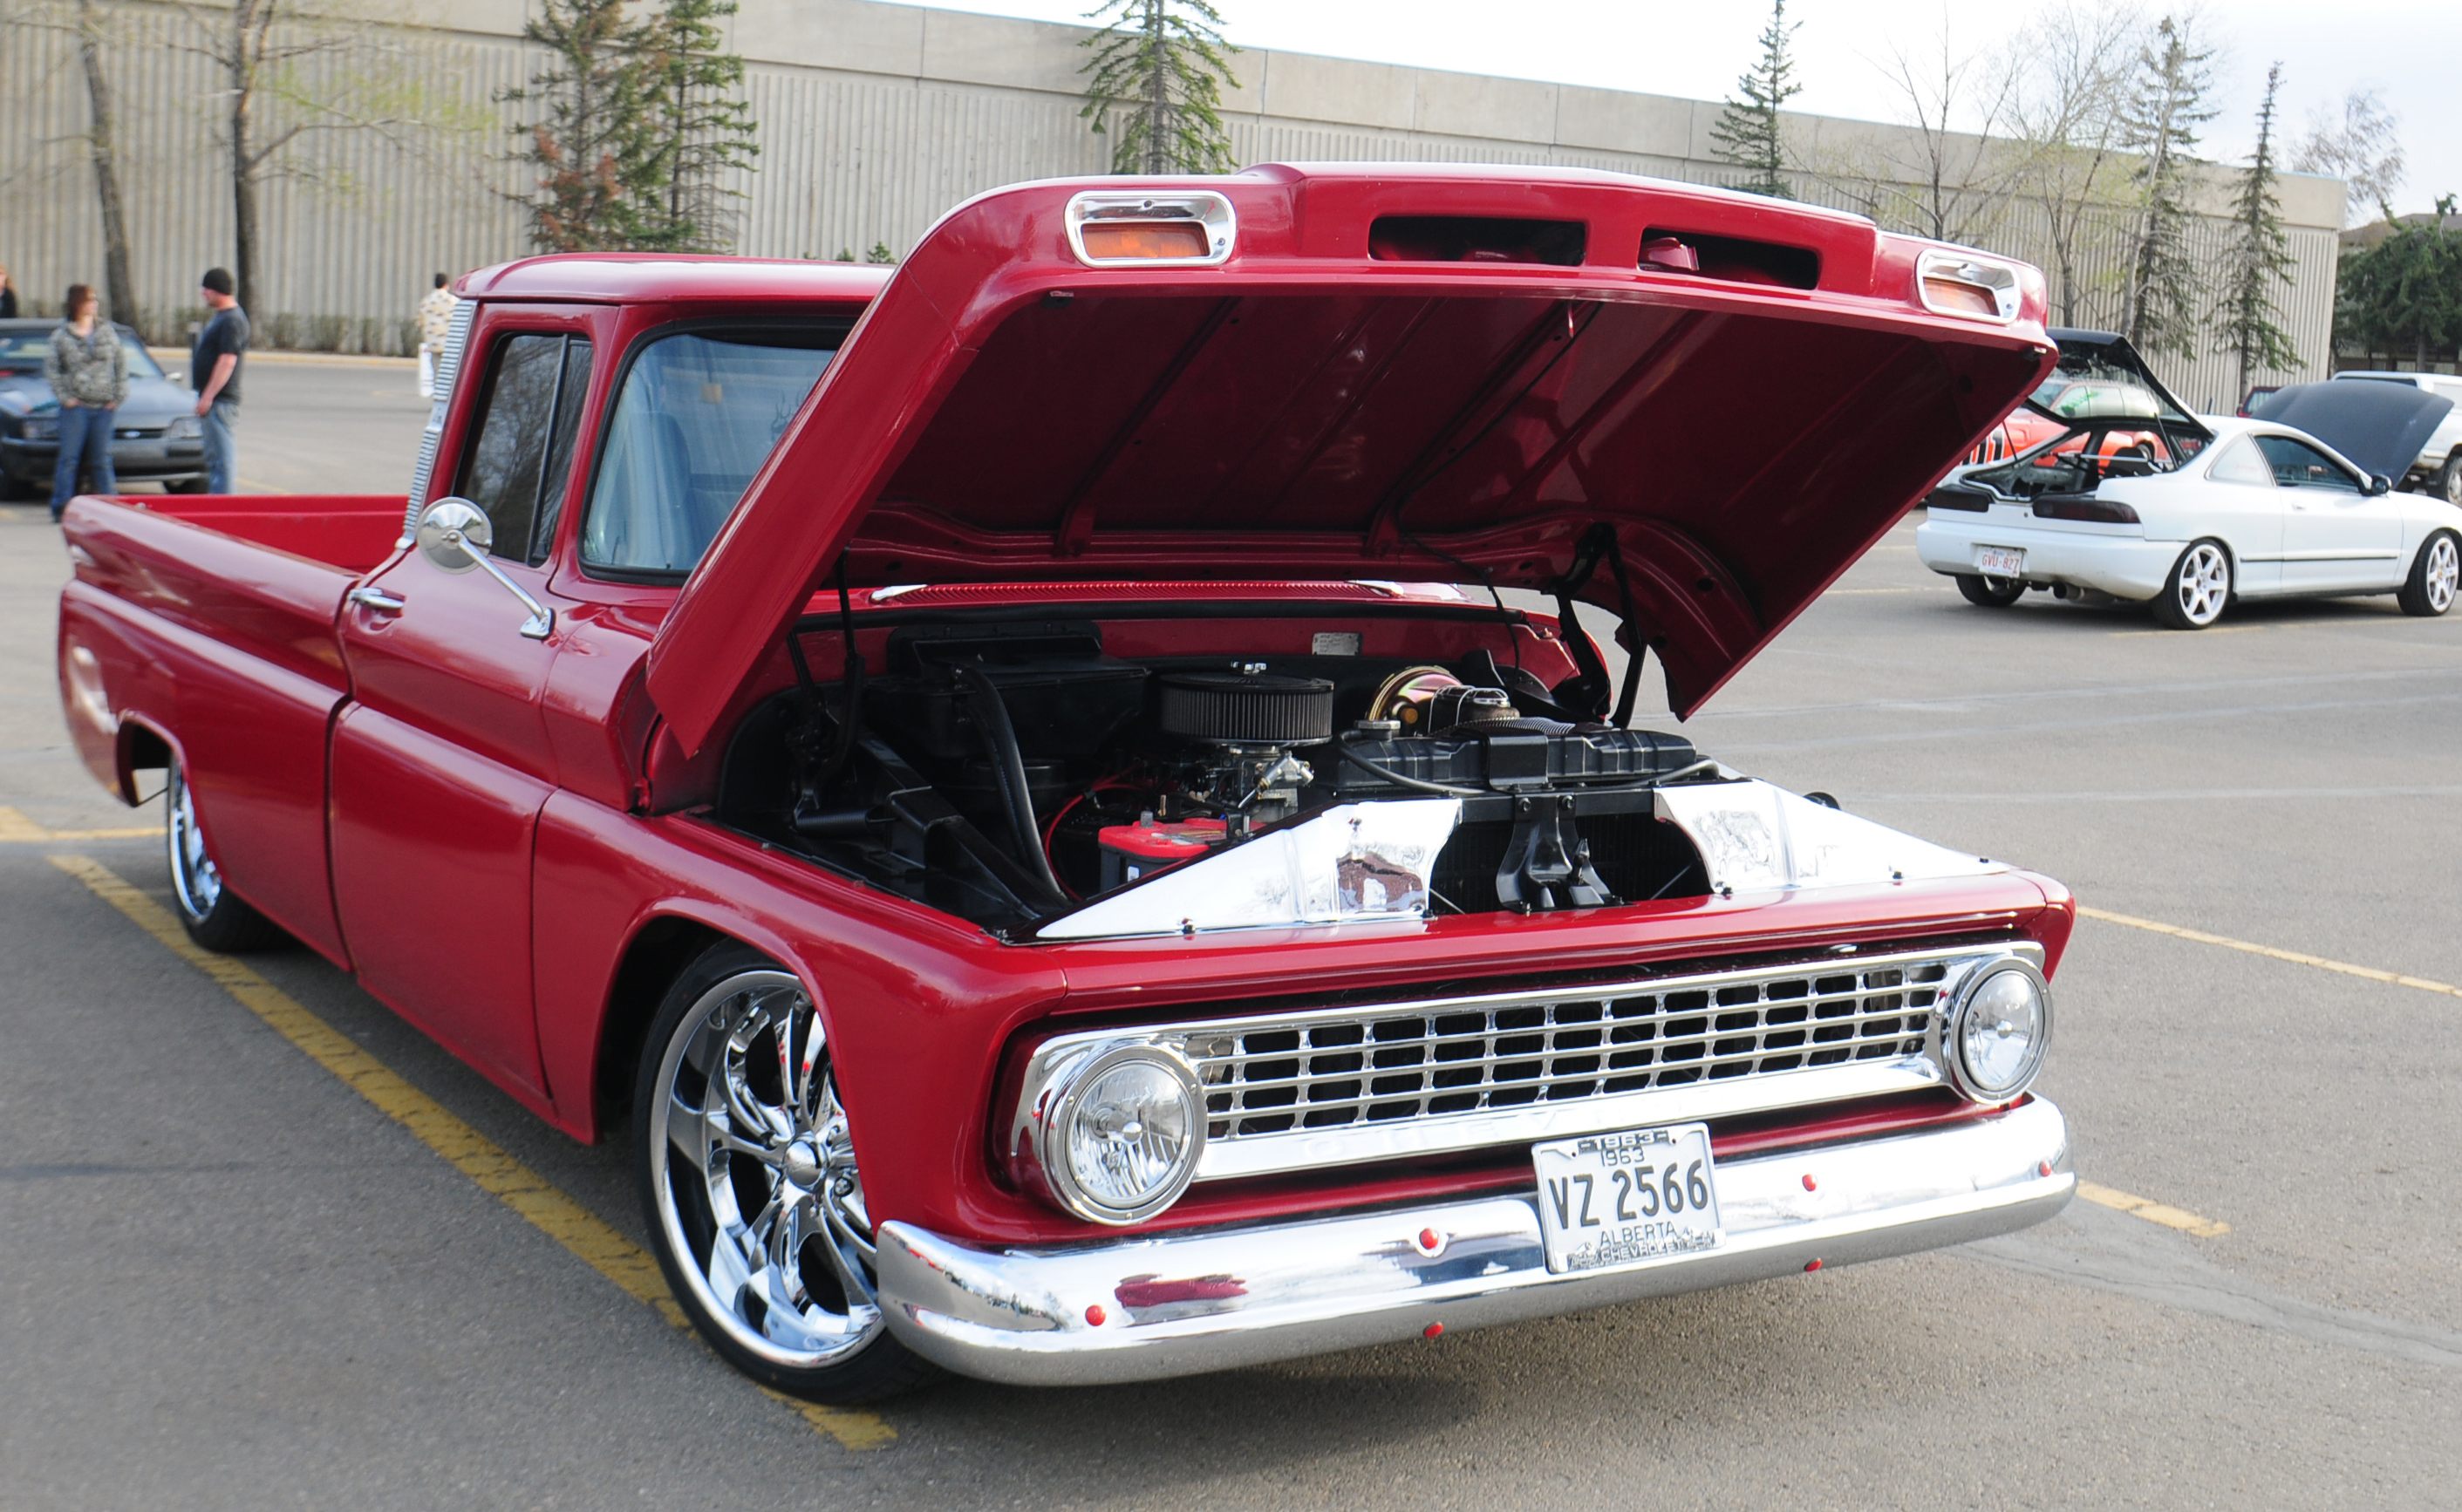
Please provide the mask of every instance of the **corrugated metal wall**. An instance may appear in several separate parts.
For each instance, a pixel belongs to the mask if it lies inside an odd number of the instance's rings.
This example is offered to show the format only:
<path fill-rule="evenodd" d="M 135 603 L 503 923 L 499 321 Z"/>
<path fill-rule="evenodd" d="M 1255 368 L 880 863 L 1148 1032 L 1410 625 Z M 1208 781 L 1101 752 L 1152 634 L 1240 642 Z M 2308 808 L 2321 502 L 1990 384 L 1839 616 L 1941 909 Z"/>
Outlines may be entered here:
<path fill-rule="evenodd" d="M 259 105 L 258 140 L 270 140 L 301 120 L 279 97 L 284 90 L 342 99 L 386 92 L 389 106 L 445 120 L 443 129 L 309 131 L 280 155 L 260 195 L 264 269 L 254 314 L 267 343 L 396 352 L 430 273 L 482 265 L 523 249 L 523 210 L 506 196 L 523 181 L 504 157 L 508 139 L 494 91 L 521 81 L 527 65 L 518 42 L 386 32 L 381 48 L 338 48 L 292 59 Z M 232 224 L 222 75 L 197 50 L 220 14 L 122 5 L 106 11 L 105 63 L 115 97 L 120 170 L 137 290 L 149 336 L 176 340 L 202 313 L 196 286 L 206 266 L 230 263 Z M 75 37 L 69 31 L 16 22 L 0 59 L 0 258 L 35 307 L 54 311 L 69 281 L 103 284 L 99 222 L 84 138 L 90 111 Z"/>
<path fill-rule="evenodd" d="M 508 36 L 361 27 L 349 46 L 299 58 L 287 86 L 335 98 L 380 88 L 432 124 L 415 131 L 325 131 L 301 139 L 263 195 L 266 265 L 254 313 L 270 343 L 392 352 L 406 351 L 410 312 L 435 270 L 458 271 L 529 249 L 508 110 L 495 98 L 528 75 L 527 45 Z M 878 241 L 902 253 L 940 212 L 975 192 L 1017 180 L 1103 171 L 1107 143 L 1090 133 L 1070 94 L 754 62 L 748 73 L 763 151 L 754 169 L 738 175 L 741 251 L 776 256 L 858 256 Z M 191 50 L 221 15 L 126 0 L 108 7 L 107 64 L 117 95 L 133 256 L 149 335 L 176 339 L 196 313 L 195 278 L 230 256 L 230 214 L 214 64 Z M 83 140 L 88 109 L 73 34 L 17 21 L 0 56 L 0 256 L 39 309 L 54 309 L 70 279 L 101 283 L 101 251 Z M 1242 161 L 1427 160 L 1580 166 L 1711 183 L 1733 178 L 1731 166 L 1678 158 L 1242 115 L 1232 119 L 1234 154 Z M 2283 302 L 2303 367 L 2265 381 L 2323 376 L 2338 248 L 2330 228 L 2297 227 L 2291 240 L 2299 270 Z M 2129 239 L 2126 212 L 2112 212 L 2087 262 L 2083 322 L 2111 322 Z M 2204 353 L 2160 359 L 2185 399 L 2211 407 L 2234 403 L 2232 360 Z M 2043 206 L 2019 200 L 1996 222 L 1993 244 L 2040 264 L 2051 263 Z M 2218 253 L 2229 227 L 2209 220 L 2196 228 L 2200 255 Z M 1797 183 L 1805 198 L 1850 207 L 1843 194 L 1806 177 Z M 272 99 L 264 106 L 268 132 L 294 120 Z"/>

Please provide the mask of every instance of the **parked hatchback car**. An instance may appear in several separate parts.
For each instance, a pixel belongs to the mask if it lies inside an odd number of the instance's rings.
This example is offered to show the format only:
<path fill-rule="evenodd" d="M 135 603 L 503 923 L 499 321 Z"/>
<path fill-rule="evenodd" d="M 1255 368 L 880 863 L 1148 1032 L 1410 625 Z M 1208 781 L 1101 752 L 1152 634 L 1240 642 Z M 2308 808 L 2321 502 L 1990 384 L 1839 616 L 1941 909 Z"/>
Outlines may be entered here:
<path fill-rule="evenodd" d="M 130 327 L 114 325 L 127 356 L 130 393 L 116 416 L 111 446 L 114 468 L 119 481 L 160 483 L 176 492 L 203 493 L 206 486 L 201 421 L 194 413 L 194 394 L 169 378 Z M 42 369 L 54 321 L 36 319 L 0 320 L 0 496 L 49 489 L 57 455 L 58 405 Z"/>
<path fill-rule="evenodd" d="M 1953 578 L 1975 605 L 2007 608 L 2033 587 L 2068 598 L 2099 596 L 2149 603 L 2160 622 L 2174 629 L 2205 629 L 2236 598 L 2396 594 L 2406 613 L 2437 616 L 2451 608 L 2462 574 L 2462 508 L 2419 495 L 2392 493 L 2389 481 L 2451 410 L 2451 400 L 2409 386 L 2327 383 L 2289 386 L 2263 400 L 2257 420 L 2192 416 L 2151 376 L 2125 338 L 2102 336 L 2097 361 L 2137 371 L 2137 381 L 2113 388 L 2114 401 L 2081 415 L 2056 439 L 2002 464 L 1959 468 L 1929 497 L 1916 546 L 1925 564 Z M 2115 453 L 2108 442 L 2114 432 L 2148 438 Z"/>
<path fill-rule="evenodd" d="M 2397 486 L 2433 494 L 2451 505 L 2462 506 L 2462 377 L 2416 373 L 2356 371 L 2334 374 L 2334 381 L 2358 380 L 2404 385 L 2449 400 L 2454 404 L 2404 471 L 2393 476 Z"/>

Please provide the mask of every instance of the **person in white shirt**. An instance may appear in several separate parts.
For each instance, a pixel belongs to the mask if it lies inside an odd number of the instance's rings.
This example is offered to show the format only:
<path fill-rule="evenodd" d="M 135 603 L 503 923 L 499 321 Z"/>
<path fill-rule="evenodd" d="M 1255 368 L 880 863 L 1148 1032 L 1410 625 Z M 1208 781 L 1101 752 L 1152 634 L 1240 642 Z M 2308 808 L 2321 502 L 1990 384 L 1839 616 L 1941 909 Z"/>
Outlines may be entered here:
<path fill-rule="evenodd" d="M 421 398 L 433 399 L 435 391 L 436 363 L 443 349 L 457 299 L 448 286 L 450 281 L 447 274 L 439 272 L 434 275 L 433 288 L 418 308 L 421 335 L 419 349 L 419 391 Z"/>

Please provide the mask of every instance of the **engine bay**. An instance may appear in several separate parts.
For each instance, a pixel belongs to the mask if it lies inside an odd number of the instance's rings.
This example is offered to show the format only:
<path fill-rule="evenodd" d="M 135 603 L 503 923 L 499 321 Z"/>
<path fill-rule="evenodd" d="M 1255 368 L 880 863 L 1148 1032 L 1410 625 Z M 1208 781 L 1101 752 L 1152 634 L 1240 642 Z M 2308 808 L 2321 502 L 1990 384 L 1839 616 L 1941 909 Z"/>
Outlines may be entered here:
<path fill-rule="evenodd" d="M 799 684 L 767 700 L 737 729 L 722 772 L 716 817 L 788 852 L 1012 939 L 1084 906 L 1345 806 L 1442 798 L 1459 803 L 1458 817 L 1426 875 L 1409 878 L 1411 907 L 1432 915 L 1589 908 L 1706 893 L 1710 880 L 1691 839 L 1653 811 L 1658 788 L 1715 775 L 1682 737 L 1625 727 L 1608 717 L 1604 668 L 1548 684 L 1486 648 L 1441 660 L 1355 655 L 1356 636 L 1317 636 L 1323 655 L 1116 657 L 1091 619 L 905 625 L 891 632 L 877 671 L 852 657 L 835 680 L 816 683 L 790 637 Z M 1404 881 L 1370 879 L 1362 885 L 1402 898 Z"/>

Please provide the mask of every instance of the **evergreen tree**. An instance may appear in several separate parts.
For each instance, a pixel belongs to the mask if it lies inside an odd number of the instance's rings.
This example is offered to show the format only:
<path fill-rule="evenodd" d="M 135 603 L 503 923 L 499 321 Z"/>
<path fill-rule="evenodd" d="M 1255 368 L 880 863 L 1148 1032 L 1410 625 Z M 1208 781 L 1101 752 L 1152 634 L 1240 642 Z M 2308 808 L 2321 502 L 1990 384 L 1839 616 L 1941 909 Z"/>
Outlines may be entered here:
<path fill-rule="evenodd" d="M 2286 286 L 2294 269 L 2276 187 L 2277 171 L 2274 164 L 2276 110 L 2282 67 L 2278 60 L 2270 69 L 2259 110 L 2255 149 L 2236 202 L 2233 242 L 2224 271 L 2223 287 L 2209 317 L 2214 327 L 2214 352 L 2235 356 L 2237 372 L 2235 393 L 2245 395 L 2257 369 L 2289 369 L 2299 362 L 2298 353 L 2281 326 L 2282 315 L 2276 291 Z"/>
<path fill-rule="evenodd" d="M 1750 177 L 1734 186 L 1771 197 L 1794 198 L 1791 190 L 1780 176 L 1785 162 L 1780 112 L 1786 100 L 1802 91 L 1794 79 L 1789 43 L 1797 25 L 1784 22 L 1784 0 L 1773 0 L 1771 18 L 1760 36 L 1760 58 L 1738 81 L 1742 99 L 1729 98 L 1712 128 L 1712 135 L 1719 159 L 1750 169 Z"/>
<path fill-rule="evenodd" d="M 2197 275 L 2187 244 L 2191 213 L 2185 201 L 2197 128 L 2216 115 L 2205 102 L 2211 80 L 2212 51 L 2192 48 L 2185 23 L 2167 15 L 2140 52 L 2133 87 L 2123 113 L 2123 145 L 2140 155 L 2135 176 L 2140 198 L 2139 227 L 2128 274 L 2124 333 L 2142 352 L 2191 352 L 2197 333 Z"/>
<path fill-rule="evenodd" d="M 1226 58 L 1237 52 L 1219 33 L 1221 18 L 1209 0 L 1105 0 L 1086 16 L 1101 24 L 1082 43 L 1094 53 L 1079 72 L 1091 74 L 1080 118 L 1091 118 L 1095 133 L 1112 136 L 1112 169 L 1115 174 L 1225 173 L 1236 167 L 1220 113 L 1221 86 L 1239 87 Z"/>
<path fill-rule="evenodd" d="M 544 0 L 524 25 L 524 38 L 548 54 L 526 86 L 502 92 L 500 99 L 538 106 L 537 119 L 515 129 L 527 141 L 519 156 L 536 168 L 536 194 L 529 199 L 533 245 L 541 251 L 606 250 L 634 247 L 641 241 L 640 192 L 657 151 L 650 128 L 655 108 L 641 58 L 643 29 L 628 16 L 628 0 Z"/>
<path fill-rule="evenodd" d="M 2386 210 L 2393 231 L 2376 247 L 2344 255 L 2338 274 L 2337 339 L 2374 356 L 2380 354 L 2420 368 L 2453 359 L 2462 345 L 2462 229 L 2448 226 L 2455 215 L 2455 196 L 2440 197 L 2433 215 L 2396 220 Z"/>
<path fill-rule="evenodd" d="M 724 182 L 729 171 L 748 167 L 759 152 L 743 58 L 723 51 L 723 21 L 737 11 L 736 0 L 664 0 L 663 6 L 640 24 L 642 92 L 651 116 L 645 149 L 634 177 L 639 200 L 636 246 L 681 251 L 723 251 L 733 246 L 736 204 L 744 194 Z"/>

